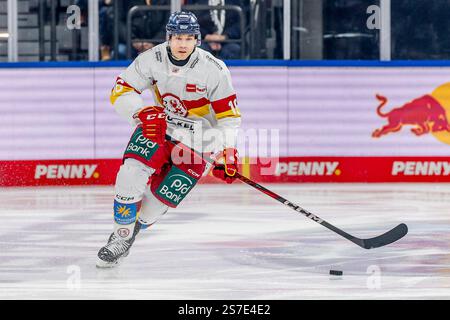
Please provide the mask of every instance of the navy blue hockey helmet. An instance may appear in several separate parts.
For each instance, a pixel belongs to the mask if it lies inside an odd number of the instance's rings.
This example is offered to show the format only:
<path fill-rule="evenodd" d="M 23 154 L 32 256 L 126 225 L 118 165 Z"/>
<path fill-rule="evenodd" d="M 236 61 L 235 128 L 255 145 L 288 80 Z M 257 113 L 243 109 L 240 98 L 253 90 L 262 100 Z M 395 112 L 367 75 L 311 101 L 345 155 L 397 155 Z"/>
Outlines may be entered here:
<path fill-rule="evenodd" d="M 198 22 L 197 18 L 192 12 L 184 11 L 179 11 L 171 14 L 167 23 L 166 28 L 167 39 L 169 39 L 171 35 L 176 34 L 191 34 L 195 35 L 198 41 L 197 45 L 200 45 L 201 35 L 200 30 L 200 26 Z"/>

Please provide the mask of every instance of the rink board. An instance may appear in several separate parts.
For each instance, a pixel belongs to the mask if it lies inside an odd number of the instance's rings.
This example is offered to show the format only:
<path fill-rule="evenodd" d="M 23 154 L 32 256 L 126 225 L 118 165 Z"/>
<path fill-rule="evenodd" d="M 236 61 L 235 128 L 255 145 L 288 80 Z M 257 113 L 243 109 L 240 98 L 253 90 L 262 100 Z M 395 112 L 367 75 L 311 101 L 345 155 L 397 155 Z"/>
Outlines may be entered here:
<path fill-rule="evenodd" d="M 280 160 L 280 170 L 262 174 L 259 164 L 245 165 L 243 171 L 259 181 L 278 182 L 449 182 L 447 165 L 450 161 L 450 129 L 433 125 L 437 118 L 447 125 L 450 118 L 450 100 L 449 67 L 362 67 L 352 66 L 340 67 L 232 66 L 230 69 L 243 117 L 238 147 L 241 157 L 251 159 L 271 157 Z M 123 152 L 133 129 L 116 114 L 108 99 L 114 80 L 124 67 L 99 67 L 94 65 L 82 68 L 0 68 L 0 76 L 8 80 L 3 86 L 0 104 L 2 123 L 0 130 L 0 185 L 12 185 L 112 184 Z M 374 132 L 396 121 L 401 124 L 398 131 L 393 131 L 377 138 L 372 136 Z M 376 94 L 386 97 L 386 104 L 382 109 L 382 115 L 397 108 L 396 117 L 382 116 L 376 110 L 381 103 Z M 51 166 L 48 170 L 50 178 L 36 177 L 36 171 L 47 163 Z M 432 111 L 419 99 L 428 94 L 437 103 Z M 90 167 L 64 167 L 70 165 L 77 165 L 98 164 L 98 172 Z M 152 103 L 148 90 L 144 95 L 145 100 Z M 421 126 L 429 132 L 416 132 Z M 419 98 L 418 103 L 408 103 Z M 211 177 L 204 182 L 214 182 Z"/>
<path fill-rule="evenodd" d="M 319 183 L 332 182 L 342 183 L 349 182 L 450 182 L 450 160 L 446 157 L 347 157 L 286 157 L 277 159 L 259 159 L 261 160 L 245 159 L 246 163 L 240 164 L 240 173 L 258 182 L 277 183 L 308 182 L 315 182 Z M 94 159 L 92 160 L 42 160 L 20 161 L 4 161 L 0 163 L 0 186 L 37 186 L 94 185 L 110 185 L 114 184 L 117 173 L 122 162 L 120 159 Z M 209 175 L 201 178 L 200 183 L 221 183 L 221 181 Z"/>

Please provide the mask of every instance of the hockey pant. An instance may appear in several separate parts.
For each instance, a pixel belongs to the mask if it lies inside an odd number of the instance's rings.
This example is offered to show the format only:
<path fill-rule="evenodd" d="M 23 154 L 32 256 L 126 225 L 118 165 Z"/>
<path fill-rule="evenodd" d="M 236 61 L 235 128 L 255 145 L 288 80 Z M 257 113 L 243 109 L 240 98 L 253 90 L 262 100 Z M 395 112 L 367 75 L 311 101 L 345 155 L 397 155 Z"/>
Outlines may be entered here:
<path fill-rule="evenodd" d="M 162 215 L 166 213 L 169 207 L 176 208 L 193 188 L 205 171 L 206 164 L 203 159 L 181 145 L 175 146 L 169 142 L 159 145 L 143 137 L 141 129 L 138 127 L 133 134 L 128 145 L 124 155 L 124 161 L 116 177 L 114 207 L 114 231 L 116 235 L 125 240 L 131 238 L 135 224 L 138 219 L 144 228 L 156 222 Z"/>

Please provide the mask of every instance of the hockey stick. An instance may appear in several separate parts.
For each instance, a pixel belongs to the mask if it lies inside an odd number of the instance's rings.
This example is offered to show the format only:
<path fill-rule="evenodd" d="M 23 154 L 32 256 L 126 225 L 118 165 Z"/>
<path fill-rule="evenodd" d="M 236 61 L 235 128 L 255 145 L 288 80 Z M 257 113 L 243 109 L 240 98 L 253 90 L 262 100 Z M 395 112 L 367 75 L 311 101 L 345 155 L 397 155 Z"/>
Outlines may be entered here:
<path fill-rule="evenodd" d="M 383 234 L 376 237 L 365 239 L 358 238 L 338 228 L 317 216 L 295 204 L 255 182 L 243 176 L 238 172 L 236 172 L 236 178 L 260 191 L 285 205 L 302 214 L 308 218 L 318 223 L 365 249 L 369 249 L 381 247 L 392 243 L 399 240 L 407 234 L 408 228 L 406 224 L 402 223 Z M 206 158 L 197 151 L 187 146 L 186 147 L 199 155 L 208 162 L 213 165 L 216 163 L 210 158 Z M 174 143 L 181 143 L 166 135 L 166 139 Z"/>
<path fill-rule="evenodd" d="M 243 176 L 237 172 L 236 174 L 238 179 L 280 202 L 300 213 L 301 213 L 308 218 L 320 224 L 365 249 L 369 249 L 381 247 L 397 241 L 406 235 L 408 231 L 407 225 L 403 223 L 399 224 L 394 228 L 383 234 L 373 238 L 365 239 L 358 238 L 349 234 L 297 205 L 293 203 L 253 181 Z"/>

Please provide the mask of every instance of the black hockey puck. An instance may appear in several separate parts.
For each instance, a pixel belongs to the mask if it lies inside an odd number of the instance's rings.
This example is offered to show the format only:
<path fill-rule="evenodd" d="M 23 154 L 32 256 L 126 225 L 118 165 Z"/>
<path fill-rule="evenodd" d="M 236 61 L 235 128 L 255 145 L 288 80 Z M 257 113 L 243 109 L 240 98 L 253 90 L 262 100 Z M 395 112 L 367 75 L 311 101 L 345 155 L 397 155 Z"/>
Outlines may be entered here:
<path fill-rule="evenodd" d="M 330 275 L 334 275 L 339 276 L 343 275 L 343 271 L 339 270 L 330 270 Z"/>

